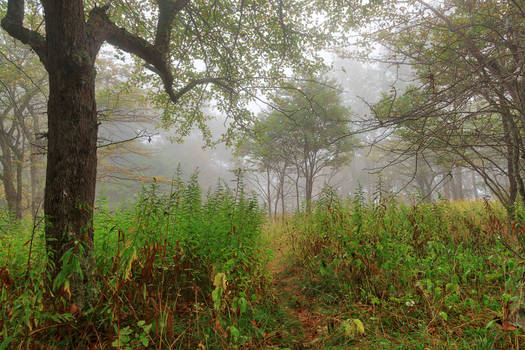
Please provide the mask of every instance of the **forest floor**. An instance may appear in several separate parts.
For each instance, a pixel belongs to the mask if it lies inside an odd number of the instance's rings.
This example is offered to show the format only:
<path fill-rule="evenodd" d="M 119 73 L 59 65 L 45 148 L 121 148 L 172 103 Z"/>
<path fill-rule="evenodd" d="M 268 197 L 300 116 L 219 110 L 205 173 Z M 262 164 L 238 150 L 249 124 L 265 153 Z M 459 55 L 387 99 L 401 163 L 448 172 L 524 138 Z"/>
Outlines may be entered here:
<path fill-rule="evenodd" d="M 301 281 L 301 271 L 292 263 L 287 251 L 286 246 L 283 242 L 276 241 L 274 244 L 274 256 L 268 267 L 271 274 L 276 298 L 283 309 L 293 318 L 292 323 L 296 323 L 297 327 L 290 327 L 288 338 L 293 339 L 293 348 L 298 350 L 303 349 L 318 349 L 319 343 L 327 330 L 326 317 L 318 308 L 319 303 L 315 298 L 307 296 L 304 292 Z"/>

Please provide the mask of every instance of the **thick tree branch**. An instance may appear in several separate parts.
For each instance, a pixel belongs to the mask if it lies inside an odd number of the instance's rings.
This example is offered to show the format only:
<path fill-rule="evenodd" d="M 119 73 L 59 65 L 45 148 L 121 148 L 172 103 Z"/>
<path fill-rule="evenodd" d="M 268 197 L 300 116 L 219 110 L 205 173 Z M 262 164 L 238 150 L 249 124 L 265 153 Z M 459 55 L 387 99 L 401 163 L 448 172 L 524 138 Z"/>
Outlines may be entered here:
<path fill-rule="evenodd" d="M 213 84 L 229 91 L 233 91 L 226 79 L 209 77 L 192 80 L 179 90 L 176 93 L 173 88 L 173 83 L 174 79 L 169 64 L 168 53 L 170 28 L 175 16 L 190 1 L 186 0 L 158 0 L 159 6 L 159 20 L 157 28 L 157 33 L 154 45 L 122 28 L 119 27 L 110 20 L 106 13 L 108 7 L 97 7 L 91 11 L 88 21 L 88 27 L 92 32 L 92 42 L 90 45 L 91 56 L 96 55 L 101 44 L 105 41 L 124 51 L 137 56 L 145 61 L 148 68 L 157 74 L 162 80 L 165 90 L 172 102 L 176 104 L 187 93 L 194 88 L 200 85 Z"/>
<path fill-rule="evenodd" d="M 37 53 L 41 61 L 46 65 L 47 57 L 47 46 L 45 38 L 37 32 L 28 29 L 23 26 L 24 12 L 24 0 L 8 0 L 8 8 L 6 16 L 1 20 L 1 25 L 11 36 L 28 45 Z"/>
<path fill-rule="evenodd" d="M 158 4 L 159 8 L 159 12 L 154 46 L 163 54 L 163 58 L 167 58 L 169 47 L 170 38 L 171 30 L 171 26 L 175 18 L 176 14 L 182 10 L 189 2 L 189 0 L 156 0 Z"/>

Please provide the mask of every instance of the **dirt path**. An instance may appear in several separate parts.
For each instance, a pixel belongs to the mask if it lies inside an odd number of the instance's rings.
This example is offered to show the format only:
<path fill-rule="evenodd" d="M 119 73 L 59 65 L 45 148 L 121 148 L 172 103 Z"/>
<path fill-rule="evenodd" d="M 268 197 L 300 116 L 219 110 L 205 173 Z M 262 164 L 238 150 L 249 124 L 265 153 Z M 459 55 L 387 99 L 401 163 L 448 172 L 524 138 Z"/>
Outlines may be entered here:
<path fill-rule="evenodd" d="M 281 306 L 294 318 L 301 324 L 301 329 L 293 336 L 297 340 L 294 345 L 294 349 L 317 349 L 316 344 L 320 341 L 323 330 L 322 319 L 321 314 L 315 311 L 317 303 L 316 300 L 305 295 L 300 283 L 300 272 L 288 263 L 284 252 L 280 247 L 276 247 L 275 255 L 269 267 L 273 277 L 273 282 L 278 300 Z"/>

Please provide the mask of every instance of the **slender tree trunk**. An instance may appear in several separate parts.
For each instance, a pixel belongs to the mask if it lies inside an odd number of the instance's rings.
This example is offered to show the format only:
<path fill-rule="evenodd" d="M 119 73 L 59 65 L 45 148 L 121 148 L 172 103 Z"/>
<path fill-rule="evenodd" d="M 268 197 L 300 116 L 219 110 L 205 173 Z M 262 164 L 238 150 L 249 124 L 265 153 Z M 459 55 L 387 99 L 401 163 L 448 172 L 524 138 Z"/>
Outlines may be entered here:
<path fill-rule="evenodd" d="M 287 163 L 283 164 L 283 168 L 281 169 L 280 180 L 280 194 L 281 206 L 281 210 L 282 220 L 284 220 L 285 210 L 285 193 L 284 188 L 286 176 Z"/>
<path fill-rule="evenodd" d="M 515 172 L 516 181 L 520 198 L 523 204 L 525 204 L 525 184 L 521 173 L 520 164 L 520 153 L 522 141 L 519 132 L 518 128 L 512 116 L 509 111 L 507 116 L 512 137 L 512 145 L 514 149 L 513 157 L 513 161 Z"/>
<path fill-rule="evenodd" d="M 514 205 L 517 197 L 518 191 L 518 187 L 516 175 L 516 171 L 520 171 L 516 167 L 515 161 L 516 157 L 516 149 L 512 143 L 511 126 L 509 125 L 509 121 L 508 116 L 502 115 L 502 121 L 504 132 L 504 139 L 506 144 L 507 152 L 507 175 L 509 183 L 509 188 L 508 199 L 505 204 L 502 200 L 502 203 L 506 208 L 509 224 L 514 217 L 515 210 Z"/>
<path fill-rule="evenodd" d="M 300 172 L 298 168 L 297 171 L 297 176 L 295 180 L 296 199 L 296 210 L 299 210 L 300 208 L 300 197 L 299 188 Z"/>
<path fill-rule="evenodd" d="M 311 175 L 308 171 L 307 175 L 308 175 L 305 180 L 305 197 L 307 213 L 311 213 L 311 205 L 313 189 L 313 175 Z"/>
<path fill-rule="evenodd" d="M 284 177 L 283 179 L 281 193 L 281 202 L 282 218 L 284 222 L 285 214 L 285 204 L 284 187 Z"/>
<path fill-rule="evenodd" d="M 22 146 L 20 150 L 16 152 L 16 196 L 15 217 L 19 220 L 21 220 L 23 216 L 23 168 L 25 141 L 22 136 Z"/>
<path fill-rule="evenodd" d="M 450 182 L 451 196 L 453 201 L 459 200 L 459 198 L 457 182 L 456 176 L 457 176 L 456 168 L 454 166 L 451 171 L 452 175 L 452 177 Z"/>
<path fill-rule="evenodd" d="M 272 208 L 271 189 L 271 182 L 270 169 L 268 168 L 266 169 L 267 181 L 267 198 L 268 210 L 268 214 L 270 221 L 272 218 Z"/>
<path fill-rule="evenodd" d="M 479 195 L 477 183 L 476 174 L 474 171 L 471 171 L 471 178 L 473 195 L 473 199 L 479 199 Z"/>
<path fill-rule="evenodd" d="M 41 151 L 38 146 L 38 142 L 36 136 L 40 131 L 38 116 L 32 113 L 32 131 L 33 135 L 30 150 L 31 151 L 30 158 L 30 169 L 31 191 L 31 212 L 33 217 L 36 217 L 42 199 L 41 194 L 42 187 L 41 182 L 41 173 L 39 168 L 38 163 L 41 157 L 38 155 Z"/>
<path fill-rule="evenodd" d="M 443 186 L 444 192 L 445 197 L 450 201 L 452 199 L 451 186 L 451 181 L 450 176 L 447 175 L 445 179 L 443 180 L 444 182 Z"/>
<path fill-rule="evenodd" d="M 66 251 L 72 249 L 75 257 L 80 263 L 82 274 L 73 274 L 70 279 L 71 301 L 82 309 L 89 304 L 92 294 L 86 282 L 90 280 L 93 266 L 93 231 L 92 222 L 95 193 L 97 160 L 96 151 L 98 126 L 95 97 L 95 75 L 94 62 L 89 53 L 83 5 L 82 0 L 54 1 L 44 1 L 46 32 L 48 54 L 46 67 L 49 75 L 48 126 L 48 147 L 44 209 L 46 217 L 45 234 L 47 249 L 53 263 L 48 265 L 52 280 L 62 268 L 62 257 Z"/>
<path fill-rule="evenodd" d="M 0 135 L 0 144 L 2 153 L 1 157 L 2 169 L 2 181 L 4 189 L 5 197 L 7 203 L 7 207 L 10 214 L 14 217 L 16 216 L 16 203 L 17 193 L 14 182 L 14 172 L 13 165 L 12 152 L 10 147 L 5 138 L 8 135 Z"/>
<path fill-rule="evenodd" d="M 274 218 L 277 219 L 277 211 L 280 198 L 281 195 L 280 190 L 281 192 L 280 182 L 278 186 L 277 187 L 277 191 L 274 206 Z"/>
<path fill-rule="evenodd" d="M 455 180 L 455 186 L 456 200 L 462 200 L 464 199 L 463 190 L 463 183 L 462 168 L 460 167 L 456 167 L 454 176 Z"/>

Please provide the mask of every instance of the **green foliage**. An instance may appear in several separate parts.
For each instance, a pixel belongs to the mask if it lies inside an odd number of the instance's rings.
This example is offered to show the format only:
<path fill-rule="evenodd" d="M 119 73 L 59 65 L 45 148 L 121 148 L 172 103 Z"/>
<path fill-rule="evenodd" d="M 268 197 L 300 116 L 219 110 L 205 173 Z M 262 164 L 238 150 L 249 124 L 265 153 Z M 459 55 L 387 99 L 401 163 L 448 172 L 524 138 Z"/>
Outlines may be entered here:
<path fill-rule="evenodd" d="M 271 322 L 259 327 L 259 315 L 273 320 L 271 300 L 265 265 L 270 254 L 261 236 L 261 227 L 264 218 L 254 197 L 246 194 L 240 177 L 235 188 L 231 189 L 221 184 L 214 190 L 203 195 L 195 173 L 186 184 L 180 176 L 172 185 L 169 192 L 162 192 L 157 184 L 145 188 L 134 205 L 127 209 L 109 210 L 102 201 L 95 214 L 95 247 L 94 254 L 96 265 L 94 278 L 86 288 L 97 290 L 98 303 L 85 310 L 79 310 L 68 301 L 69 279 L 79 268 L 71 252 L 64 255 L 64 269 L 54 281 L 55 297 L 49 301 L 42 293 L 45 259 L 41 232 L 35 236 L 32 259 L 33 264 L 26 279 L 29 229 L 4 219 L 0 222 L 4 229 L 0 241 L 1 279 L 0 338 L 6 342 L 53 345 L 61 347 L 83 344 L 87 346 L 93 341 L 89 335 L 96 330 L 100 337 L 96 342 L 104 342 L 118 348 L 129 349 L 146 348 L 151 344 L 168 347 L 184 348 L 189 343 L 196 347 L 201 342 L 209 349 L 229 348 L 231 344 L 257 343 L 264 340 L 264 332 L 272 327 Z M 51 300 L 56 308 L 63 313 L 47 313 Z"/>
<path fill-rule="evenodd" d="M 360 193 L 348 200 L 343 200 L 326 188 L 311 215 L 297 215 L 284 226 L 297 266 L 301 271 L 305 293 L 320 302 L 326 317 L 341 320 L 340 333 L 327 334 L 323 341 L 324 346 L 341 346 L 352 341 L 356 333 L 349 319 L 363 320 L 363 326 L 368 334 L 361 340 L 355 339 L 361 347 L 390 349 L 389 344 L 381 345 L 387 333 L 388 344 L 394 341 L 404 349 L 419 349 L 434 344 L 431 348 L 465 348 L 493 344 L 497 348 L 513 347 L 513 340 L 497 327 L 490 332 L 478 331 L 495 319 L 517 326 L 521 319 L 515 315 L 522 309 L 523 299 L 520 290 L 525 269 L 517 263 L 518 256 L 525 250 L 516 238 L 521 235 L 515 224 L 510 233 L 505 232 L 505 214 L 501 205 L 479 202 L 442 202 L 411 205 L 391 199 L 377 202 L 366 201 Z M 465 337 L 467 332 L 478 332 L 476 337 Z"/>
<path fill-rule="evenodd" d="M 261 348 L 269 344 L 292 348 L 296 345 L 303 325 L 276 302 L 265 267 L 271 254 L 261 234 L 264 218 L 255 200 L 244 192 L 241 178 L 234 189 L 221 185 L 203 195 L 195 174 L 187 183 L 179 176 L 168 192 L 162 192 L 157 184 L 145 188 L 133 207 L 111 210 L 100 202 L 95 219 L 95 274 L 87 287 L 97 290 L 98 302 L 89 309 L 79 310 L 68 301 L 68 283 L 72 272 L 79 269 L 71 258 L 54 286 L 56 294 L 52 299 L 43 294 L 45 256 L 41 231 L 37 228 L 31 244 L 32 226 L 29 222 L 15 223 L 6 216 L 0 216 L 2 231 L 0 238 L 0 348 L 35 345 L 64 348 L 97 344 L 121 349 L 140 349 L 155 346 L 170 348 L 198 348 L 200 344 L 208 349 L 241 348 Z M 291 250 L 304 297 L 314 301 L 320 319 L 319 348 L 421 349 L 426 348 L 507 348 L 515 346 L 514 330 L 523 320 L 523 300 L 520 295 L 525 267 L 520 257 L 525 250 L 520 238 L 524 229 L 516 222 L 508 232 L 503 207 L 493 203 L 473 202 L 407 204 L 384 196 L 380 201 L 366 201 L 362 192 L 347 200 L 339 198 L 332 189 L 326 187 L 309 214 L 301 213 L 268 229 Z M 27 269 L 28 253 L 32 245 L 31 266 Z M 517 217 L 523 216 L 523 209 L 517 208 Z"/>

